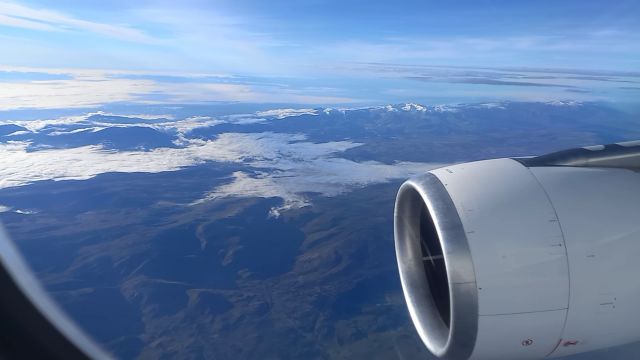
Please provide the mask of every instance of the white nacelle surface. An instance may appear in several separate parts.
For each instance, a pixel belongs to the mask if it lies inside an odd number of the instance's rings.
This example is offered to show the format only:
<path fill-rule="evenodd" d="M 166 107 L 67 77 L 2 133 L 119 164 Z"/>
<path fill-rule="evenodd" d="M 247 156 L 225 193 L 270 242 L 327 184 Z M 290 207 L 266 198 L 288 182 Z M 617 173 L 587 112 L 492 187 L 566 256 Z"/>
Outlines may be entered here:
<path fill-rule="evenodd" d="M 471 253 L 478 292 L 478 327 L 476 343 L 472 355 L 472 359 L 535 359 L 568 355 L 640 340 L 640 174 L 629 170 L 569 167 L 527 167 L 512 159 L 497 159 L 450 166 L 432 171 L 448 191 L 462 222 Z"/>
<path fill-rule="evenodd" d="M 551 198 L 562 227 L 570 266 L 570 292 L 569 307 L 561 343 L 552 355 L 556 357 L 628 343 L 640 340 L 640 174 L 630 170 L 616 169 L 555 167 L 530 168 Z"/>

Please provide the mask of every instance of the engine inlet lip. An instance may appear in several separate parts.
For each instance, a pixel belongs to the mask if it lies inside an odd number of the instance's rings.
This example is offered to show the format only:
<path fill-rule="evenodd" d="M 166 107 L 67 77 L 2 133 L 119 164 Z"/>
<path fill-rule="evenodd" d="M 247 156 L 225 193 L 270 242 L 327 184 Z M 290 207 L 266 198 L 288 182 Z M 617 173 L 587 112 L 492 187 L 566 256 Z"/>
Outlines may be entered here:
<path fill-rule="evenodd" d="M 467 359 L 472 353 L 476 342 L 478 327 L 478 293 L 474 268 L 467 238 L 461 219 L 449 194 L 442 182 L 431 172 L 407 181 L 400 187 L 396 200 L 394 219 L 394 230 L 397 261 L 404 295 L 411 318 L 422 341 L 433 354 L 444 359 Z M 433 222 L 444 258 L 449 290 L 449 324 L 445 323 L 439 313 L 425 273 L 422 250 L 420 246 L 420 210 L 424 205 L 427 209 Z"/>

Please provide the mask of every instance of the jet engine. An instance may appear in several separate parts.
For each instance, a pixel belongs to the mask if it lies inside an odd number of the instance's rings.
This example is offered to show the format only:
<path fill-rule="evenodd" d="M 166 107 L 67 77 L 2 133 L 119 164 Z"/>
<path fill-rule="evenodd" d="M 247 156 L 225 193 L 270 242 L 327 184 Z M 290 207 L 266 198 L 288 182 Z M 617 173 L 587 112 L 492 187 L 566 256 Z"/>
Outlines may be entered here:
<path fill-rule="evenodd" d="M 495 159 L 447 166 L 406 181 L 400 188 L 396 199 L 394 219 L 395 245 L 402 287 L 410 316 L 422 341 L 435 356 L 445 359 L 535 359 L 559 357 L 634 342 L 640 340 L 640 141 L 568 150 L 536 157 Z"/>

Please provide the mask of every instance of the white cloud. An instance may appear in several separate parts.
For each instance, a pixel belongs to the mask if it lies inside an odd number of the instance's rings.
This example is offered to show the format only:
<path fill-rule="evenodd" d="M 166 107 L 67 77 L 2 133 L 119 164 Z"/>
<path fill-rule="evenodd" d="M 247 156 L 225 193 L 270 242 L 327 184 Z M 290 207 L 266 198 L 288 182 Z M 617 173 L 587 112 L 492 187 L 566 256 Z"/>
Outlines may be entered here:
<path fill-rule="evenodd" d="M 355 188 L 399 178 L 403 178 L 432 169 L 434 164 L 412 163 L 384 164 L 377 162 L 357 162 L 337 157 L 342 152 L 361 145 L 347 141 L 316 143 L 307 142 L 305 136 L 298 134 L 265 133 L 253 134 L 226 133 L 213 140 L 186 140 L 186 148 L 158 148 L 148 151 L 111 151 L 96 145 L 63 149 L 49 149 L 27 152 L 28 142 L 8 142 L 0 145 L 0 188 L 17 187 L 44 180 L 79 180 L 88 179 L 104 173 L 115 172 L 142 172 L 153 173 L 176 170 L 210 161 L 238 163 L 248 167 L 247 171 L 234 173 L 231 182 L 216 188 L 193 203 L 200 203 L 226 197 L 278 197 L 283 199 L 283 205 L 273 210 L 273 216 L 283 209 L 303 207 L 310 203 L 305 194 L 316 193 L 326 196 L 334 196 Z"/>
<path fill-rule="evenodd" d="M 7 136 L 15 136 L 28 134 L 31 132 L 29 131 L 16 131 L 6 135 Z"/>
<path fill-rule="evenodd" d="M 505 109 L 504 104 L 500 102 L 491 102 L 489 103 L 485 103 L 479 104 L 479 106 L 484 108 L 491 109 Z"/>
<path fill-rule="evenodd" d="M 250 175 L 241 171 L 232 173 L 233 179 L 231 183 L 219 187 L 209 193 L 203 198 L 193 202 L 194 205 L 222 198 L 231 197 L 254 197 L 267 198 L 278 197 L 283 200 L 283 204 L 279 207 L 275 208 L 271 210 L 271 215 L 278 216 L 283 209 L 298 208 L 311 205 L 304 195 L 297 193 L 291 189 L 286 189 L 286 183 L 279 181 L 283 179 L 282 175 L 260 171 Z"/>
<path fill-rule="evenodd" d="M 343 64 L 354 63 L 384 63 L 424 65 L 443 64 L 467 66 L 508 66 L 514 64 L 514 59 L 530 56 L 524 63 L 528 66 L 556 67 L 563 68 L 567 66 L 567 59 L 574 68 L 599 68 L 592 60 L 599 60 L 602 67 L 602 57 L 609 57 L 613 54 L 620 54 L 620 59 L 606 59 L 627 65 L 626 68 L 633 68 L 628 60 L 640 51 L 638 35 L 632 32 L 600 31 L 601 32 L 567 33 L 550 35 L 528 34 L 513 36 L 487 36 L 483 37 L 465 36 L 440 37 L 426 36 L 413 36 L 380 38 L 374 41 L 358 40 L 348 40 L 331 44 L 326 44 L 313 48 L 317 58 L 332 66 L 341 61 Z M 545 53 L 553 55 L 544 57 Z M 545 61 L 538 62 L 539 58 Z"/>
<path fill-rule="evenodd" d="M 204 103 L 215 101 L 232 101 L 258 103 L 337 104 L 355 102 L 352 98 L 324 95 L 307 94 L 304 89 L 300 90 L 283 89 L 270 85 L 254 85 L 220 82 L 169 82 L 161 81 L 162 76 L 158 76 L 159 80 L 152 80 L 153 74 L 141 78 L 129 73 L 112 72 L 108 70 L 95 70 L 69 69 L 66 73 L 60 69 L 53 69 L 42 73 L 68 75 L 71 79 L 22 81 L 8 81 L 0 82 L 0 110 L 34 109 L 84 108 L 97 107 L 114 102 L 129 102 L 141 104 Z M 30 68 L 5 68 L 9 71 L 26 72 Z"/>
<path fill-rule="evenodd" d="M 220 135 L 218 139 L 209 141 L 199 140 L 190 140 L 189 146 L 182 148 L 157 148 L 150 151 L 111 151 L 95 145 L 63 149 L 49 149 L 27 152 L 28 142 L 10 141 L 0 145 L 0 188 L 19 186 L 42 180 L 55 180 L 88 179 L 102 173 L 113 172 L 154 172 L 172 171 L 209 161 L 232 162 L 251 164 L 278 163 L 282 157 L 296 157 L 303 153 L 305 158 L 313 158 L 339 152 L 358 145 L 348 142 L 334 142 L 318 144 L 301 142 L 305 136 L 267 133 L 261 134 L 238 134 L 228 133 Z"/>
<path fill-rule="evenodd" d="M 101 79 L 108 75 L 118 75 L 126 78 L 128 75 L 141 76 L 169 76 L 189 78 L 193 79 L 204 78 L 217 78 L 230 79 L 235 76 L 224 73 L 215 73 L 209 72 L 205 73 L 182 71 L 141 70 L 105 69 L 92 68 L 54 67 L 13 66 L 1 64 L 0 63 L 0 71 L 4 72 L 31 73 L 37 73 L 55 75 L 67 75 L 76 78 L 96 78 Z"/>
<path fill-rule="evenodd" d="M 15 213 L 23 215 L 30 215 L 35 214 L 38 212 L 31 210 L 21 210 L 19 209 L 14 211 Z"/>
<path fill-rule="evenodd" d="M 15 209 L 15 211 L 13 207 L 6 206 L 4 205 L 0 205 L 0 213 L 5 213 L 10 212 L 23 215 L 29 215 L 34 214 L 37 212 L 32 210 L 27 210 Z"/>
<path fill-rule="evenodd" d="M 323 156 L 307 160 L 300 160 L 285 157 L 276 161 L 258 161 L 253 164 L 259 166 L 271 167 L 271 171 L 267 172 L 259 171 L 251 174 L 244 172 L 237 172 L 233 174 L 233 180 L 229 183 L 216 188 L 195 204 L 227 197 L 261 197 L 265 198 L 276 197 L 283 199 L 283 205 L 272 209 L 271 214 L 276 216 L 283 210 L 307 206 L 311 203 L 305 194 L 314 193 L 329 197 L 345 193 L 353 189 L 377 183 L 387 182 L 394 179 L 400 179 L 410 177 L 427 171 L 439 166 L 435 164 L 403 162 L 393 164 L 387 164 L 376 162 L 355 162 L 344 158 L 328 157 Z"/>
<path fill-rule="evenodd" d="M 47 135 L 52 136 L 56 136 L 74 134 L 84 132 L 97 132 L 104 129 L 103 127 L 89 127 L 87 128 L 82 128 L 69 131 L 53 131 L 48 133 Z"/>
<path fill-rule="evenodd" d="M 27 129 L 31 132 L 37 132 L 41 130 L 50 126 L 60 126 L 77 124 L 86 122 L 87 118 L 95 113 L 91 113 L 87 114 L 74 116 L 69 116 L 52 119 L 23 120 L 11 121 L 12 120 L 1 122 L 7 124 L 14 124 L 23 127 Z M 17 132 L 12 134 L 18 135 L 23 132 Z"/>
<path fill-rule="evenodd" d="M 43 23 L 38 21 L 34 21 L 16 17 L 8 16 L 0 13 L 0 25 L 12 27 L 24 28 L 25 29 L 47 31 L 62 31 L 58 28 L 49 24 Z"/>
<path fill-rule="evenodd" d="M 158 41 L 142 31 L 129 26 L 121 25 L 116 25 L 84 20 L 53 10 L 30 7 L 12 2 L 0 1 L 0 25 L 6 26 L 23 28 L 32 30 L 49 31 L 87 31 L 105 36 L 127 41 L 150 43 L 154 43 Z"/>
<path fill-rule="evenodd" d="M 222 12 L 210 7 L 204 11 L 198 8 L 191 8 L 187 6 L 175 6 L 170 3 L 166 4 L 140 8 L 133 10 L 133 15 L 146 23 L 150 23 L 152 27 L 160 27 L 167 30 L 166 40 L 173 51 L 190 60 L 191 64 L 186 66 L 196 66 L 207 69 L 214 68 L 235 73 L 252 74 L 273 74 L 277 73 L 291 75 L 296 67 L 296 61 L 276 54 L 273 49 L 281 49 L 294 45 L 276 38 L 271 34 L 258 29 L 257 19 L 244 17 Z"/>
<path fill-rule="evenodd" d="M 165 94 L 169 100 L 157 101 L 144 101 L 151 103 L 165 103 L 169 102 L 178 103 L 198 103 L 216 101 L 234 101 L 254 103 L 280 103 L 284 102 L 306 104 L 330 104 L 351 103 L 356 101 L 352 98 L 336 96 L 307 94 L 304 90 L 285 90 L 275 86 L 266 85 L 258 86 L 243 84 L 215 83 L 159 83 L 157 88 L 155 94 Z"/>
<path fill-rule="evenodd" d="M 69 108 L 97 107 L 106 103 L 141 100 L 143 94 L 150 93 L 158 89 L 154 81 L 133 79 L 104 79 L 87 79 L 54 80 L 23 82 L 3 82 L 0 88 L 0 110 L 28 109 Z"/>

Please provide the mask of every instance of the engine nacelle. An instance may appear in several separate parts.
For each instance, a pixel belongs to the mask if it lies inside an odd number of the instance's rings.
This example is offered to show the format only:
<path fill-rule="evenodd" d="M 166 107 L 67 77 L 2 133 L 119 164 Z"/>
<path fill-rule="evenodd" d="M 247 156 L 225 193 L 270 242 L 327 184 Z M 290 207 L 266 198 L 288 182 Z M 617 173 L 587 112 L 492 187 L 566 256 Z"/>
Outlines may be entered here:
<path fill-rule="evenodd" d="M 628 168 L 576 166 L 553 166 L 507 158 L 454 165 L 434 170 L 404 183 L 398 192 L 395 211 L 396 250 L 402 286 L 410 315 L 423 342 L 432 353 L 443 359 L 534 359 L 563 356 L 623 344 L 640 340 L 640 173 Z"/>

